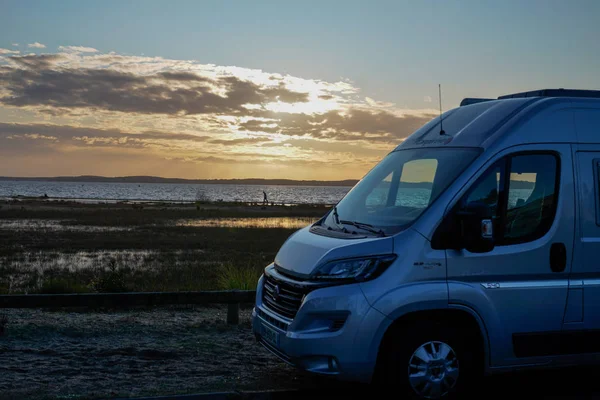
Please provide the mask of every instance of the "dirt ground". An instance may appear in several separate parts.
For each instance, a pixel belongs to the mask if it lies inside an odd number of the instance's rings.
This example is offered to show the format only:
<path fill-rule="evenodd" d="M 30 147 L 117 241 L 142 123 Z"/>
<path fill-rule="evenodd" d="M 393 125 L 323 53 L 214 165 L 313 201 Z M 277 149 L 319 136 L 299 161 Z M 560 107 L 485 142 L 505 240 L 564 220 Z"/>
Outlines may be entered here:
<path fill-rule="evenodd" d="M 304 375 L 276 359 L 255 342 L 250 329 L 250 309 L 241 310 L 239 326 L 226 325 L 226 311 L 224 307 L 205 308 L 189 307 L 167 307 L 150 310 L 139 310 L 104 312 L 81 312 L 26 310 L 0 310 L 8 319 L 4 334 L 0 336 L 0 399 L 43 399 L 128 397 L 209 392 L 216 391 L 308 388 L 316 384 L 314 378 Z"/>

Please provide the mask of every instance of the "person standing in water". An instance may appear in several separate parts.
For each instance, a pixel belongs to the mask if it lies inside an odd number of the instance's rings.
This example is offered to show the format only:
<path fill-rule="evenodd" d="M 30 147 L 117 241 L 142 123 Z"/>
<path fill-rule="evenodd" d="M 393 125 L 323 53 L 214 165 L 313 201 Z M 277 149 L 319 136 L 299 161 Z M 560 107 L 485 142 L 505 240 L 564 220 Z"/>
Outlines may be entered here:
<path fill-rule="evenodd" d="M 268 206 L 268 201 L 266 192 L 263 189 L 263 204 L 267 204 Z"/>

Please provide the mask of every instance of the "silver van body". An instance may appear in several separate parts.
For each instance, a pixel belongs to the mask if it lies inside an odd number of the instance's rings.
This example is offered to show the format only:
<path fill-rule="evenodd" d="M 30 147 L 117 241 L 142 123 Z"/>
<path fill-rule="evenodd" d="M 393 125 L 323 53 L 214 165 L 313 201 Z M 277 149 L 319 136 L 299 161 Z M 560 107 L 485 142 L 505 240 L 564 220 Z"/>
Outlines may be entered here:
<path fill-rule="evenodd" d="M 598 362 L 600 349 L 600 91 L 544 90 L 503 96 L 496 99 L 466 99 L 461 106 L 448 111 L 418 129 L 376 166 L 321 220 L 292 234 L 259 279 L 252 327 L 259 342 L 278 357 L 304 370 L 361 382 L 374 382 L 377 376 L 394 374 L 417 398 L 435 398 L 452 393 L 477 370 L 487 374 L 525 368 L 537 368 Z"/>

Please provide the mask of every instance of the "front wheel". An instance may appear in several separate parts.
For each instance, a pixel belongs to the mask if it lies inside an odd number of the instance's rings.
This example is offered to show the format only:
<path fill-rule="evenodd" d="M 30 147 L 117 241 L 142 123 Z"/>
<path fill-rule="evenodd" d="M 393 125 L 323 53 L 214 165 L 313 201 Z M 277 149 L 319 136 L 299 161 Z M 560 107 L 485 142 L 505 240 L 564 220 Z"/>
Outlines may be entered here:
<path fill-rule="evenodd" d="M 379 370 L 379 382 L 391 392 L 396 392 L 399 388 L 406 397 L 414 399 L 439 399 L 450 398 L 471 388 L 477 371 L 476 354 L 469 345 L 473 345 L 473 340 L 462 331 L 449 327 L 439 326 L 428 323 L 420 323 L 393 332 L 390 336 L 387 343 L 382 350 L 381 363 Z"/>

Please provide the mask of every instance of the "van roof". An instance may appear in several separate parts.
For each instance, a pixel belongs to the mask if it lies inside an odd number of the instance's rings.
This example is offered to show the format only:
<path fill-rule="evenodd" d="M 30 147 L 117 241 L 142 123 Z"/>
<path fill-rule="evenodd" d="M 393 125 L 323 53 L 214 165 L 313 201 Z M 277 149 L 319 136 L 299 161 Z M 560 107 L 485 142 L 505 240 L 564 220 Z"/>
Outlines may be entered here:
<path fill-rule="evenodd" d="M 595 134 L 591 137 L 591 124 L 598 119 L 594 126 L 595 133 L 600 122 L 600 90 L 579 90 L 578 89 L 546 89 L 502 95 L 496 99 L 480 98 L 464 98 L 460 106 L 444 112 L 441 116 L 434 118 L 413 133 L 397 146 L 395 150 L 407 148 L 440 147 L 487 147 L 495 142 L 495 138 L 505 137 L 504 132 L 516 123 L 536 124 L 534 129 L 529 129 L 518 134 L 515 143 L 531 142 L 553 140 L 564 142 L 582 140 L 600 141 L 600 135 Z M 577 125 L 586 130 L 580 135 L 575 132 L 575 120 L 582 122 Z M 586 103 L 585 112 L 581 113 L 584 107 L 574 105 L 574 103 Z M 540 112 L 544 113 L 543 118 L 532 118 Z M 558 125 L 562 132 L 556 133 Z M 568 116 L 567 109 L 572 111 Z"/>
<path fill-rule="evenodd" d="M 600 98 L 600 90 L 590 90 L 570 89 L 558 88 L 556 89 L 544 89 L 508 94 L 500 96 L 496 99 L 522 98 L 537 97 L 568 97 L 591 98 Z M 490 98 L 465 98 L 461 101 L 460 106 L 463 106 L 481 102 L 495 100 Z"/>

